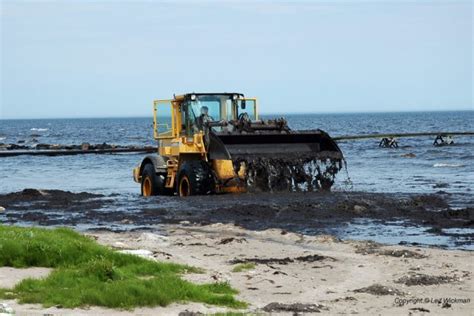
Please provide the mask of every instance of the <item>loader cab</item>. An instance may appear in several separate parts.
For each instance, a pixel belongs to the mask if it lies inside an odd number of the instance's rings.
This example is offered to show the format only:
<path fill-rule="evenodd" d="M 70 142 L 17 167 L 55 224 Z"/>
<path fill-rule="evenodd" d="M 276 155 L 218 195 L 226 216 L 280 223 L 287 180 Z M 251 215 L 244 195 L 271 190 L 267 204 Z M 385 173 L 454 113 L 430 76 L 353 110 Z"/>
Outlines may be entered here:
<path fill-rule="evenodd" d="M 243 94 L 237 93 L 188 93 L 190 94 L 176 95 L 173 99 L 167 100 L 154 100 L 154 138 L 158 140 L 167 142 L 178 137 L 184 136 L 191 137 L 195 134 L 203 130 L 203 121 L 220 122 L 227 121 L 225 122 L 237 121 L 245 115 L 252 121 L 258 120 L 257 103 L 257 98 L 245 98 Z M 232 131 L 232 124 L 225 126 L 216 126 L 211 128 L 216 132 Z"/>
<path fill-rule="evenodd" d="M 251 120 L 257 120 L 256 99 L 245 99 L 244 94 L 232 93 L 222 93 L 220 94 L 185 94 L 181 104 L 182 122 L 183 123 L 182 130 L 186 135 L 191 135 L 196 132 L 203 130 L 203 127 L 206 122 L 211 122 L 238 121 L 244 114 Z M 232 127 L 231 125 L 228 126 L 216 126 L 212 127 L 214 131 L 220 132 Z"/>

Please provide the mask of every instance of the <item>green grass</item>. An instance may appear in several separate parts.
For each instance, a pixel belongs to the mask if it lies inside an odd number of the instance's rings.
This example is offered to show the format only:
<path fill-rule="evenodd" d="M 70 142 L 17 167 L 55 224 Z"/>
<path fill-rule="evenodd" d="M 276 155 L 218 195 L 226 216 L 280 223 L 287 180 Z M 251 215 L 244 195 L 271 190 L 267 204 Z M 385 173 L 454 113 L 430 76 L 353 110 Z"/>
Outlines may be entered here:
<path fill-rule="evenodd" d="M 233 269 L 232 268 L 232 272 L 241 272 L 254 269 L 257 266 L 253 263 L 241 263 L 243 264 L 239 264 L 235 265 Z"/>
<path fill-rule="evenodd" d="M 13 290 L 0 289 L 0 298 L 16 298 L 21 303 L 41 303 L 45 307 L 58 305 L 67 308 L 91 305 L 128 309 L 139 306 L 165 306 L 174 302 L 192 301 L 236 308 L 246 307 L 245 303 L 236 300 L 233 295 L 238 292 L 225 283 L 195 285 L 180 278 L 181 273 L 200 272 L 200 270 L 189 266 L 151 261 L 137 256 L 119 253 L 69 229 L 61 228 L 52 230 L 48 229 L 12 227 L 0 225 L 0 266 L 25 267 L 50 267 L 55 269 L 46 279 L 26 279 L 15 286 Z"/>

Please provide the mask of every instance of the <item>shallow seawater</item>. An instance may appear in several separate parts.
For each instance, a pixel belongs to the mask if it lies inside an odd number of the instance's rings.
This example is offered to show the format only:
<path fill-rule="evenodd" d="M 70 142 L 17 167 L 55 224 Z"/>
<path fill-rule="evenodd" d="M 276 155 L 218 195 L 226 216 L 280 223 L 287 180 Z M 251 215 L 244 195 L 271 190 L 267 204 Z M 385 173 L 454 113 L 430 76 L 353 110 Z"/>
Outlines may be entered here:
<path fill-rule="evenodd" d="M 472 233 L 473 229 L 466 228 L 460 229 L 442 229 L 446 234 L 434 234 L 427 231 L 427 226 L 406 226 L 403 221 L 388 223 L 382 223 L 378 221 L 370 219 L 357 219 L 345 226 L 341 226 L 327 232 L 343 239 L 360 240 L 375 240 L 378 242 L 388 244 L 403 244 L 407 243 L 412 245 L 429 246 L 441 246 L 453 249 L 474 250 L 474 244 L 472 244 L 472 237 L 464 236 Z M 453 236 L 453 231 L 457 231 L 458 236 Z"/>
<path fill-rule="evenodd" d="M 434 137 L 400 138 L 398 149 L 378 148 L 379 139 L 356 141 L 340 141 L 339 145 L 347 160 L 347 170 L 339 171 L 333 190 L 398 193 L 427 193 L 446 192 L 451 207 L 473 207 L 472 190 L 474 186 L 474 136 L 454 137 L 455 145 L 438 147 L 433 146 Z M 21 190 L 25 188 L 54 189 L 121 195 L 122 199 L 135 200 L 139 193 L 139 187 L 132 179 L 132 169 L 142 158 L 144 154 L 116 154 L 51 157 L 37 156 L 25 156 L 0 158 L 0 194 Z M 30 145 L 37 143 L 59 144 L 104 143 L 124 145 L 155 145 L 152 136 L 152 117 L 146 118 L 12 120 L 0 120 L 0 143 L 19 143 Z M 373 114 L 321 114 L 285 115 L 292 129 L 321 129 L 333 136 L 385 133 L 456 131 L 472 131 L 474 124 L 474 111 L 454 112 L 381 113 Z M 395 243 L 401 241 L 397 234 L 401 233 L 395 228 L 362 221 L 352 223 L 348 226 L 341 226 L 338 234 L 347 238 L 375 239 L 382 242 Z M 414 233 L 404 227 L 404 239 L 423 244 L 431 244 L 434 237 L 413 228 Z M 446 238 L 441 244 L 454 247 L 456 237 L 451 234 L 437 238 Z M 264 115 L 265 119 L 282 115 Z"/>

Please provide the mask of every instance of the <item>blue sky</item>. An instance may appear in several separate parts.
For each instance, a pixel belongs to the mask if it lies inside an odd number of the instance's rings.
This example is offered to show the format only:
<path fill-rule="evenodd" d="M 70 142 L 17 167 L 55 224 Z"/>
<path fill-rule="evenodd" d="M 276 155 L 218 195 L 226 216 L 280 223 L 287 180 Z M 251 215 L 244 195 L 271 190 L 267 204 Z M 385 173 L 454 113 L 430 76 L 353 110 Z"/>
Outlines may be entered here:
<path fill-rule="evenodd" d="M 146 116 L 151 114 L 152 99 L 172 97 L 173 93 L 235 91 L 260 98 L 262 112 L 351 112 L 473 109 L 473 36 L 472 31 L 473 1 L 305 1 L 301 2 L 239 1 L 166 1 L 1 1 L 1 93 L 0 118 L 108 117 L 113 116 Z"/>

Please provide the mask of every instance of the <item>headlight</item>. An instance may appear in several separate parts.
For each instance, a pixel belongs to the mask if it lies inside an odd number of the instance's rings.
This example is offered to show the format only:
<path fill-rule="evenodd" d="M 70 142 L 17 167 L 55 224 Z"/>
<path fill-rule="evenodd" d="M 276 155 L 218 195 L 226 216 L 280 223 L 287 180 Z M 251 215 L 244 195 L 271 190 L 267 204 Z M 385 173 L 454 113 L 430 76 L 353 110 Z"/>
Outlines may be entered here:
<path fill-rule="evenodd" d="M 194 101 L 196 100 L 196 95 L 194 94 L 191 95 L 191 100 Z"/>

